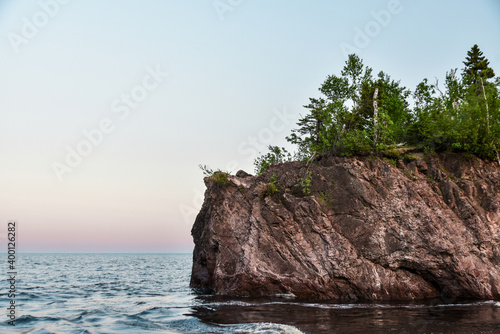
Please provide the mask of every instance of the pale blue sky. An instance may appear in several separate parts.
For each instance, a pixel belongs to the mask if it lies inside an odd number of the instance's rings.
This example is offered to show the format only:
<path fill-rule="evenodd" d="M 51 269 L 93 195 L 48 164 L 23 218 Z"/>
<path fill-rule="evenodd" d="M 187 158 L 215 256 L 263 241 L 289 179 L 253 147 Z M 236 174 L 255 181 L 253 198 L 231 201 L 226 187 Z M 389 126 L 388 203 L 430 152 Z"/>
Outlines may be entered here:
<path fill-rule="evenodd" d="M 500 74 L 500 2 L 496 0 L 468 1 L 393 0 L 389 1 L 307 1 L 222 0 L 218 1 L 142 0 L 59 0 L 0 0 L 0 208 L 0 233 L 4 239 L 7 220 L 16 219 L 20 224 L 19 251 L 86 251 L 141 252 L 190 251 L 192 247 L 190 232 L 204 187 L 198 164 L 206 164 L 214 168 L 253 171 L 254 147 L 283 144 L 309 97 L 318 97 L 318 88 L 327 75 L 340 72 L 345 60 L 341 45 L 350 44 L 374 71 L 383 70 L 412 90 L 424 78 L 442 78 L 450 68 L 461 68 L 467 51 L 477 42 L 496 71 Z M 54 164 L 66 165 L 67 149 L 75 149 L 87 140 L 82 131 L 97 129 L 106 118 L 114 129 L 101 137 L 73 171 L 55 175 Z M 140 99 L 131 101 L 132 109 L 121 99 L 128 95 Z M 169 75 L 152 78 L 150 72 L 156 70 Z M 124 108 L 131 112 L 123 118 Z"/>

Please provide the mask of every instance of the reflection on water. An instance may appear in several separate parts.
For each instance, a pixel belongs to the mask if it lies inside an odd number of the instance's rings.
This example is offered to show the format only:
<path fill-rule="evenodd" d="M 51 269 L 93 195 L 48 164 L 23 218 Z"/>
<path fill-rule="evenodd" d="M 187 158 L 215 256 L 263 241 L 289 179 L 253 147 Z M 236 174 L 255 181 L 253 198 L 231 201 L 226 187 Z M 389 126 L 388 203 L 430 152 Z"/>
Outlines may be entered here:
<path fill-rule="evenodd" d="M 194 307 L 192 315 L 209 324 L 276 323 L 291 325 L 306 333 L 455 333 L 500 333 L 500 307 L 495 306 L 495 301 L 464 301 L 446 304 L 439 300 L 418 301 L 405 303 L 384 302 L 346 303 L 320 303 L 303 301 L 299 302 L 281 299 L 232 299 L 221 297 L 200 296 L 200 306 Z"/>

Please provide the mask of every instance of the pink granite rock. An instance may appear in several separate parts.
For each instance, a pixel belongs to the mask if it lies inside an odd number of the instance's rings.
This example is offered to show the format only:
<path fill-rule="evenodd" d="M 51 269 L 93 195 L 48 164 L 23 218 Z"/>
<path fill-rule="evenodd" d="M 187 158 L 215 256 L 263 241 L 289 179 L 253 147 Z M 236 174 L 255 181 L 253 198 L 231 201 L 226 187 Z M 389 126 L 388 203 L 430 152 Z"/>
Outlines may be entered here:
<path fill-rule="evenodd" d="M 498 164 L 477 159 L 467 160 L 462 155 L 448 153 L 431 157 L 392 164 L 377 157 L 323 158 L 308 166 L 298 162 L 273 165 L 262 176 L 228 177 L 228 184 L 218 185 L 206 177 L 205 201 L 192 229 L 195 244 L 191 282 L 191 287 L 207 289 L 219 295 L 249 296 L 292 295 L 302 298 L 348 300 L 403 300 L 429 298 L 443 295 L 456 298 L 500 299 L 500 168 Z M 300 183 L 310 170 L 311 176 L 310 194 Z M 269 185 L 274 174 L 276 190 Z"/>

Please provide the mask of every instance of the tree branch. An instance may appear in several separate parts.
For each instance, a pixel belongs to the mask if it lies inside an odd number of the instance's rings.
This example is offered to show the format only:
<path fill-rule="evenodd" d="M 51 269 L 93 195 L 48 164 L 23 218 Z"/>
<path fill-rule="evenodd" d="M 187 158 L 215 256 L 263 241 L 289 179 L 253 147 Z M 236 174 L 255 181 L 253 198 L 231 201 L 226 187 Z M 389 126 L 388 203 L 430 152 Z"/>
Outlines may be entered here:
<path fill-rule="evenodd" d="M 438 90 L 441 95 L 441 97 L 443 101 L 445 100 L 443 92 L 441 91 L 438 85 L 438 81 L 437 77 L 435 77 L 436 81 L 436 89 Z"/>

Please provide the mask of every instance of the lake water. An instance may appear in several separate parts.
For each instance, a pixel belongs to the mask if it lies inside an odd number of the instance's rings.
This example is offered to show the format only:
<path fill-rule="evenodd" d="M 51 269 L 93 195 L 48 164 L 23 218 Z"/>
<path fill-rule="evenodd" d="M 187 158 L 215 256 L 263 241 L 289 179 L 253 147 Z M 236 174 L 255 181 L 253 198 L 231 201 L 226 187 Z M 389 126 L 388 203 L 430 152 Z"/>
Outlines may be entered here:
<path fill-rule="evenodd" d="M 192 254 L 20 254 L 18 260 L 18 274 L 16 304 L 18 302 L 16 327 L 7 324 L 8 290 L 7 280 L 3 279 L 0 284 L 1 295 L 0 304 L 3 310 L 0 333 L 204 333 L 329 333 L 500 333 L 500 308 L 492 301 L 419 301 L 411 303 L 322 303 L 274 298 L 269 299 L 225 298 L 196 294 L 189 288 Z"/>

